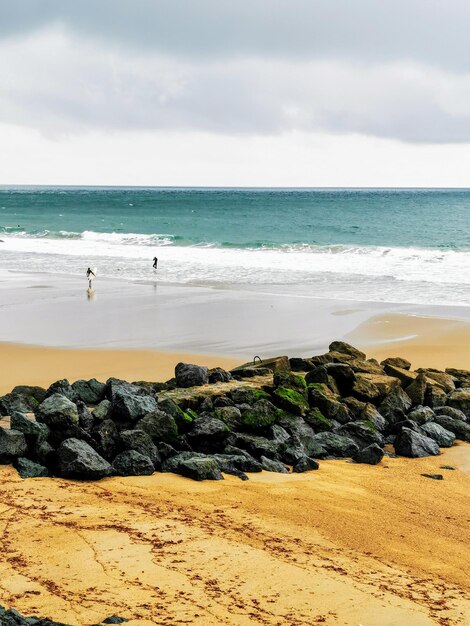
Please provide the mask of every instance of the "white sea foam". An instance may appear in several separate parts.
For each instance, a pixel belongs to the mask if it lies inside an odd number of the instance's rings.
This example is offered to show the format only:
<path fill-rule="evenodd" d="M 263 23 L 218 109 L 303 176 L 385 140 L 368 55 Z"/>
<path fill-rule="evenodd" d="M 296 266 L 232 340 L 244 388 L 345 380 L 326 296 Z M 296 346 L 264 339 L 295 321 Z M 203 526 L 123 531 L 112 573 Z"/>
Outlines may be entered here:
<path fill-rule="evenodd" d="M 86 231 L 82 233 L 63 233 L 58 236 L 28 236 L 22 233 L 3 234 L 0 252 L 4 266 L 13 268 L 66 273 L 81 273 L 84 266 L 95 265 L 100 268 L 100 277 L 111 276 L 144 280 L 153 278 L 150 262 L 155 254 L 159 259 L 158 279 L 170 282 L 221 285 L 239 284 L 260 285 L 285 284 L 292 288 L 299 285 L 298 291 L 318 296 L 365 300 L 470 305 L 470 252 L 464 251 L 413 248 L 358 246 L 320 246 L 304 245 L 259 249 L 222 248 L 212 244 L 193 246 L 178 246 L 170 235 L 162 234 L 150 235 L 131 233 L 100 233 Z"/>

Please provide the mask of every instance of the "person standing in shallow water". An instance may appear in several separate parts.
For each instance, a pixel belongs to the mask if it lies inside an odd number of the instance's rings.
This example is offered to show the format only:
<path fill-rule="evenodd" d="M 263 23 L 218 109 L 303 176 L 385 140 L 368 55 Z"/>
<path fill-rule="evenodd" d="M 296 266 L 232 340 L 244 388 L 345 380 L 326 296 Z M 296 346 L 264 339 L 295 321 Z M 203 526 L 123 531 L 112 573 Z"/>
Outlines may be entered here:
<path fill-rule="evenodd" d="M 153 262 L 153 269 L 157 270 L 158 258 L 156 257 L 154 257 Z"/>
<path fill-rule="evenodd" d="M 93 272 L 91 268 L 88 267 L 86 274 L 86 276 L 88 280 L 89 289 L 92 289 L 92 281 L 94 277 L 96 277 L 95 273 Z"/>

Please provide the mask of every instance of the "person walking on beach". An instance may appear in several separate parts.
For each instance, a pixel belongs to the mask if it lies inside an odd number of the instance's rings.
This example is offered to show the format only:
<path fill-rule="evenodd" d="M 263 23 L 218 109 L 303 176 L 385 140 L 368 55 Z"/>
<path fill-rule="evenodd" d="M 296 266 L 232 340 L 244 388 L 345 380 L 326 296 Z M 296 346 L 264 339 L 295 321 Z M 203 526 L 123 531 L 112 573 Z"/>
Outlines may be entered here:
<path fill-rule="evenodd" d="M 96 277 L 95 273 L 93 271 L 89 266 L 86 273 L 86 274 L 89 284 L 89 289 L 92 289 L 92 281 L 94 277 Z"/>
<path fill-rule="evenodd" d="M 153 262 L 153 269 L 157 270 L 158 258 L 156 257 L 154 257 Z"/>

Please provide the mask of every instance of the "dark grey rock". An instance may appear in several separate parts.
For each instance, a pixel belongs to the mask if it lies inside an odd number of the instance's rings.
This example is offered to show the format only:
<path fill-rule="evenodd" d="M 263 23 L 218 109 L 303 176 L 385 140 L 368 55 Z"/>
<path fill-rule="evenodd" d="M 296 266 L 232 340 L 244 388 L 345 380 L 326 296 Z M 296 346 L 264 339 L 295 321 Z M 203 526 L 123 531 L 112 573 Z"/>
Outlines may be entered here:
<path fill-rule="evenodd" d="M 432 420 L 435 414 L 432 408 L 425 406 L 418 406 L 408 414 L 407 418 L 419 424 L 423 424 Z"/>
<path fill-rule="evenodd" d="M 374 443 L 362 449 L 355 452 L 352 457 L 354 461 L 358 463 L 369 464 L 374 465 L 379 463 L 382 459 L 384 455 L 384 451 L 378 444 Z"/>
<path fill-rule="evenodd" d="M 225 396 L 220 396 L 216 397 L 213 401 L 213 407 L 214 409 L 218 408 L 227 407 L 233 407 L 235 404 L 233 400 L 227 396 L 223 395 Z"/>
<path fill-rule="evenodd" d="M 241 425 L 242 421 L 242 417 L 241 412 L 239 408 L 234 406 L 216 406 L 214 414 L 216 418 L 222 421 L 232 430 L 238 429 Z"/>
<path fill-rule="evenodd" d="M 390 365 L 393 366 L 398 367 L 405 370 L 410 370 L 411 366 L 411 363 L 407 360 L 400 357 L 390 357 L 380 362 L 382 363 L 379 363 L 385 368 L 386 365 Z"/>
<path fill-rule="evenodd" d="M 310 358 L 304 358 L 293 357 L 289 359 L 289 363 L 292 371 L 297 372 L 307 372 L 312 370 L 315 366 Z"/>
<path fill-rule="evenodd" d="M 263 470 L 271 472 L 284 473 L 288 473 L 288 469 L 283 463 L 268 458 L 262 455 L 260 459 Z"/>
<path fill-rule="evenodd" d="M 206 453 L 216 452 L 223 449 L 230 431 L 228 427 L 222 420 L 211 417 L 204 418 L 200 417 L 193 422 L 191 430 L 187 434 L 188 439 L 194 450 Z"/>
<path fill-rule="evenodd" d="M 55 394 L 59 394 L 66 397 L 74 403 L 76 399 L 75 393 L 73 388 L 67 379 L 62 379 L 51 384 L 47 390 L 45 396 L 47 398 Z"/>
<path fill-rule="evenodd" d="M 153 464 L 150 458 L 134 450 L 125 450 L 117 455 L 113 462 L 113 468 L 116 474 L 122 476 L 133 476 L 150 475 L 154 473 L 155 469 Z"/>
<path fill-rule="evenodd" d="M 59 427 L 60 428 L 65 428 L 72 425 L 78 425 L 79 421 L 79 417 L 77 407 L 75 403 L 65 396 L 58 393 L 54 393 L 46 398 L 39 406 L 36 412 L 36 420 L 47 425 L 51 428 Z"/>
<path fill-rule="evenodd" d="M 162 467 L 162 471 L 176 473 L 195 480 L 219 480 L 223 478 L 218 465 L 215 459 L 209 456 L 192 452 L 182 452 L 170 458 L 163 462 Z"/>
<path fill-rule="evenodd" d="M 104 459 L 90 446 L 86 442 L 71 438 L 63 441 L 57 450 L 57 468 L 60 475 L 67 478 L 73 478 L 87 480 L 94 480 L 109 476 L 112 472 L 112 466 Z"/>
<path fill-rule="evenodd" d="M 34 459 L 40 464 L 47 467 L 51 467 L 55 466 L 55 451 L 49 442 L 45 441 L 37 445 L 33 452 Z"/>
<path fill-rule="evenodd" d="M 397 436 L 394 443 L 395 452 L 400 455 L 414 458 L 435 455 L 439 455 L 439 447 L 433 439 L 407 428 L 403 428 Z"/>
<path fill-rule="evenodd" d="M 293 465 L 292 471 L 295 473 L 302 473 L 308 471 L 315 470 L 319 469 L 319 465 L 317 461 L 307 456 L 304 456 Z"/>
<path fill-rule="evenodd" d="M 470 443 L 470 424 L 462 420 L 452 418 L 446 415 L 436 415 L 433 421 L 441 426 L 447 430 L 455 434 L 458 440 L 459 439 Z"/>
<path fill-rule="evenodd" d="M 112 413 L 112 404 L 108 399 L 104 399 L 93 409 L 92 413 L 96 421 L 102 421 L 111 417 Z"/>
<path fill-rule="evenodd" d="M 83 401 L 77 400 L 76 404 L 79 417 L 79 426 L 88 432 L 91 431 L 94 424 L 94 419 L 93 415 Z"/>
<path fill-rule="evenodd" d="M 99 454 L 109 461 L 113 459 L 119 450 L 120 442 L 121 440 L 119 432 L 114 421 L 107 419 L 95 426 L 92 434 L 93 438 L 93 442 L 87 442 L 100 453 Z"/>
<path fill-rule="evenodd" d="M 149 393 L 148 389 L 128 382 L 120 379 L 113 378 L 109 378 L 106 383 L 106 395 L 107 399 L 111 401 L 112 404 L 114 404 L 116 394 L 120 394 L 122 395 L 126 393 L 130 395 L 154 395 Z"/>
<path fill-rule="evenodd" d="M 158 449 L 152 440 L 149 434 L 141 430 L 135 429 L 131 430 L 121 431 L 120 436 L 122 447 L 126 450 L 134 450 L 147 457 L 151 460 L 157 470 L 161 465 L 162 460 Z"/>
<path fill-rule="evenodd" d="M 454 433 L 447 430 L 439 424 L 432 422 L 429 422 L 422 424 L 421 428 L 425 435 L 429 437 L 435 441 L 439 447 L 451 447 L 453 444 L 456 438 Z"/>
<path fill-rule="evenodd" d="M 228 382 L 232 379 L 232 375 L 227 371 L 219 367 L 209 370 L 209 383 L 212 384 L 222 382 Z"/>
<path fill-rule="evenodd" d="M 184 363 L 178 363 L 175 368 L 176 386 L 185 388 L 204 385 L 209 383 L 209 371 L 207 367 Z"/>
<path fill-rule="evenodd" d="M 405 420 L 405 414 L 408 412 L 412 405 L 412 401 L 406 393 L 400 386 L 386 396 L 378 408 L 379 412 L 389 423 L 393 424 L 397 422 Z"/>
<path fill-rule="evenodd" d="M 96 405 L 105 399 L 106 389 L 106 385 L 93 378 L 89 380 L 78 380 L 73 383 L 72 387 L 76 400 L 79 400 L 88 405 Z"/>
<path fill-rule="evenodd" d="M 444 478 L 442 474 L 430 474 L 424 473 L 420 475 L 434 480 L 443 480 Z"/>
<path fill-rule="evenodd" d="M 342 435 L 350 438 L 357 443 L 360 449 L 375 443 L 380 446 L 384 446 L 384 441 L 383 437 L 372 422 L 366 421 L 357 421 L 343 425 L 336 431 L 338 435 Z"/>
<path fill-rule="evenodd" d="M 439 406 L 434 408 L 434 413 L 437 415 L 443 415 L 448 416 L 454 419 L 465 421 L 467 421 L 466 415 L 461 410 L 448 406 Z"/>
<path fill-rule="evenodd" d="M 129 393 L 126 389 L 122 388 L 114 393 L 114 399 L 112 403 L 112 411 L 113 419 L 124 421 L 134 422 L 157 409 L 157 402 L 152 396 Z"/>
<path fill-rule="evenodd" d="M 254 431 L 259 431 L 273 425 L 278 420 L 279 412 L 275 405 L 268 400 L 262 398 L 254 403 L 253 405 L 246 408 L 242 411 L 241 418 L 241 423 L 247 430 Z"/>
<path fill-rule="evenodd" d="M 102 620 L 102 623 L 107 624 L 120 624 L 129 621 L 129 619 L 125 618 L 114 615 Z"/>
<path fill-rule="evenodd" d="M 0 426 L 0 464 L 10 464 L 17 458 L 25 455 L 27 451 L 27 446 L 24 434 L 22 432 L 12 429 L 5 429 Z"/>
<path fill-rule="evenodd" d="M 24 479 L 29 478 L 45 477 L 49 476 L 49 471 L 46 467 L 35 462 L 25 457 L 21 457 L 15 460 L 14 465 L 17 470 L 20 477 Z"/>
<path fill-rule="evenodd" d="M 10 420 L 10 428 L 22 432 L 24 435 L 28 448 L 34 448 L 42 442 L 47 440 L 49 432 L 49 428 L 44 424 L 36 422 L 24 414 L 16 411 L 12 413 Z"/>
<path fill-rule="evenodd" d="M 160 410 L 156 410 L 143 418 L 136 424 L 136 428 L 144 431 L 148 433 L 154 442 L 164 442 L 172 444 L 176 441 L 178 434 L 178 430 L 174 417 Z"/>
<path fill-rule="evenodd" d="M 418 406 L 424 404 L 427 385 L 427 381 L 426 376 L 421 372 L 416 378 L 410 385 L 406 387 L 406 392 L 412 402 L 412 406 Z"/>
<path fill-rule="evenodd" d="M 35 411 L 39 405 L 45 398 L 46 391 L 43 388 L 34 386 L 16 386 L 11 392 L 5 395 L 0 398 L 0 415 L 10 415 L 14 411 L 26 413 Z"/>
<path fill-rule="evenodd" d="M 381 432 L 385 431 L 387 426 L 387 422 L 374 405 L 370 403 L 366 403 L 363 409 L 358 417 L 359 418 L 353 421 L 363 421 L 371 423 L 375 427 L 377 431 Z"/>
<path fill-rule="evenodd" d="M 229 445 L 233 445 L 249 452 L 253 456 L 259 459 L 262 455 L 275 460 L 279 460 L 280 444 L 260 436 L 242 433 L 233 433 L 230 437 Z"/>
<path fill-rule="evenodd" d="M 333 433 L 327 432 L 317 433 L 313 438 L 313 441 L 325 451 L 322 453 L 315 455 L 319 458 L 343 458 L 350 457 L 358 450 L 358 446 L 351 438 Z"/>

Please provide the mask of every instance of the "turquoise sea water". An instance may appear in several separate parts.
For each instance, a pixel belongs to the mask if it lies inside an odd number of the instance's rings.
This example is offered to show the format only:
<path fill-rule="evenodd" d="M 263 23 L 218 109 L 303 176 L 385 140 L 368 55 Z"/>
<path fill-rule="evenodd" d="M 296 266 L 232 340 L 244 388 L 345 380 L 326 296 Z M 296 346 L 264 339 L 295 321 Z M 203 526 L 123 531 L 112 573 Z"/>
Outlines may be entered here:
<path fill-rule="evenodd" d="M 172 189 L 150 188 L 0 188 L 0 263 L 8 269 L 82 274 L 84 266 L 98 267 L 100 277 L 115 276 L 132 279 L 154 280 L 150 260 L 156 255 L 159 259 L 158 279 L 170 282 L 207 284 L 217 286 L 246 285 L 275 288 L 316 297 L 344 297 L 348 299 L 453 304 L 470 304 L 470 190 L 376 189 Z"/>

